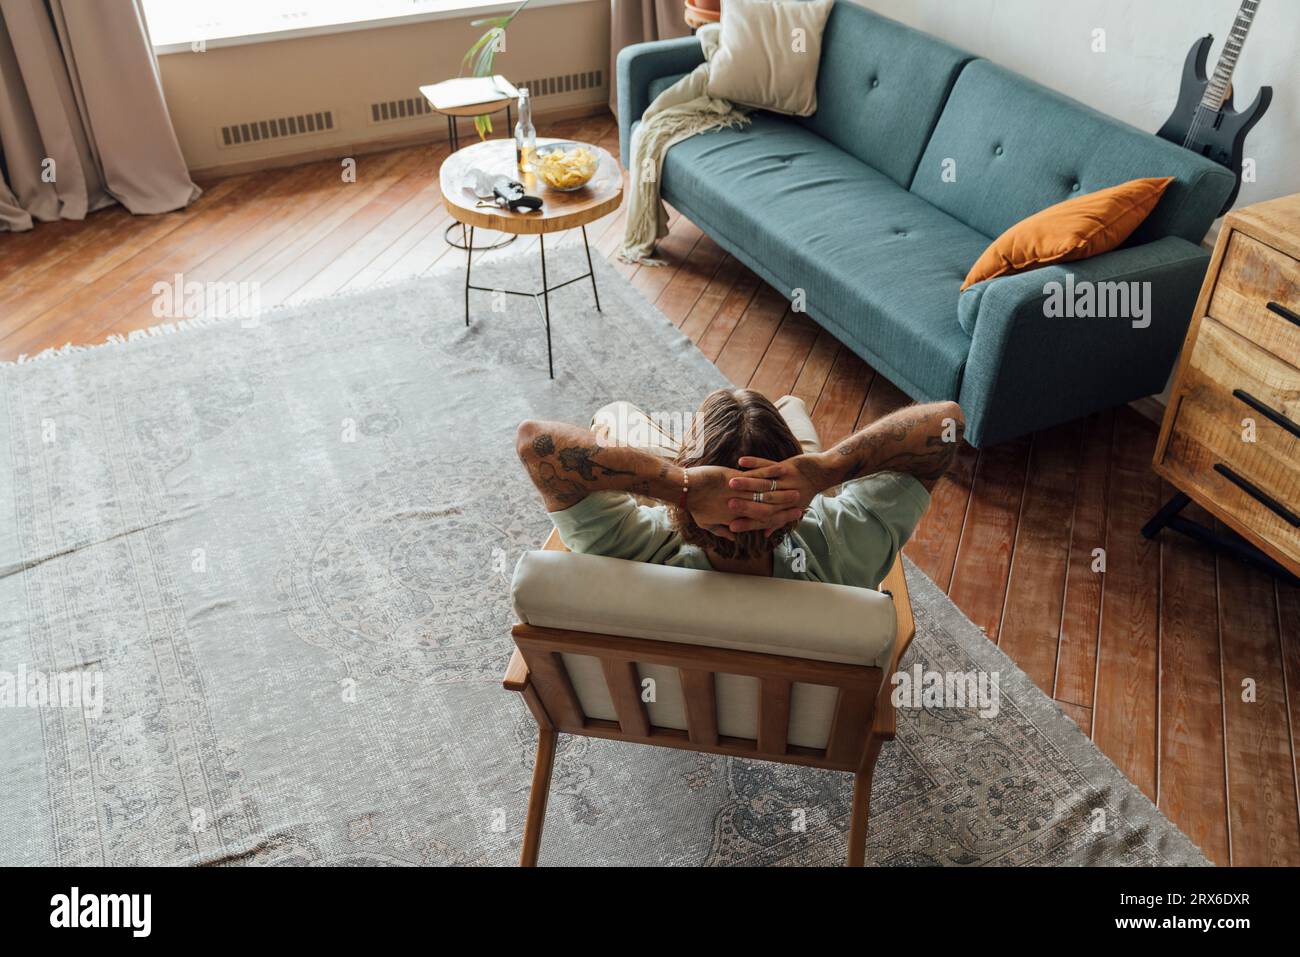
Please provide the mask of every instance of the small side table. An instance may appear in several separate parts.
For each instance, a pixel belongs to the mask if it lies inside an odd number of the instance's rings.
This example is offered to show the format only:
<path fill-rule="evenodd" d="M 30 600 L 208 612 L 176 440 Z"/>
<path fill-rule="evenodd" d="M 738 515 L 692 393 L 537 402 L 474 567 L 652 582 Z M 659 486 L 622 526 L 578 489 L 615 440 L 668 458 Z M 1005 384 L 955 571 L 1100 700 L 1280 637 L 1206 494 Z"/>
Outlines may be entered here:
<path fill-rule="evenodd" d="M 475 290 L 533 298 L 546 328 L 549 375 L 554 379 L 551 343 L 549 293 L 564 286 L 590 278 L 596 310 L 601 310 L 585 225 L 619 209 L 623 194 L 622 170 L 615 158 L 600 147 L 587 146 L 598 154 L 599 166 L 590 183 L 578 190 L 567 192 L 549 189 L 532 173 L 522 174 L 517 171 L 513 141 L 487 140 L 467 146 L 444 160 L 439 174 L 443 204 L 456 223 L 468 231 L 465 285 L 465 325 L 470 323 L 470 291 Z M 500 290 L 471 284 L 471 270 L 475 228 L 490 228 L 515 235 L 538 235 L 543 287 L 537 291 Z M 491 205 L 479 206 L 477 196 L 464 186 L 466 171 L 475 167 L 517 178 L 530 194 L 541 196 L 545 205 L 537 212 L 514 212 Z M 589 271 L 552 285 L 547 272 L 544 235 L 581 227 Z M 537 138 L 538 147 L 562 140 Z"/>
<path fill-rule="evenodd" d="M 518 99 L 518 90 L 504 76 L 495 75 L 490 77 L 461 77 L 419 87 L 420 91 L 434 111 L 445 116 L 447 121 L 449 148 L 454 153 L 461 148 L 457 119 L 505 111 L 506 119 L 505 137 L 512 136 L 513 125 L 512 106 Z M 464 249 L 465 245 L 452 238 L 452 234 L 459 224 L 452 222 L 444 231 L 444 237 L 449 246 Z M 480 248 L 499 248 L 514 241 L 515 235 L 507 234 L 497 242 Z"/>
<path fill-rule="evenodd" d="M 459 77 L 419 88 L 435 112 L 444 115 L 447 119 L 450 149 L 454 152 L 460 148 L 457 118 L 496 113 L 504 109 L 506 115 L 506 136 L 511 135 L 512 121 L 512 104 L 518 100 L 518 90 L 501 75 L 489 77 Z"/>

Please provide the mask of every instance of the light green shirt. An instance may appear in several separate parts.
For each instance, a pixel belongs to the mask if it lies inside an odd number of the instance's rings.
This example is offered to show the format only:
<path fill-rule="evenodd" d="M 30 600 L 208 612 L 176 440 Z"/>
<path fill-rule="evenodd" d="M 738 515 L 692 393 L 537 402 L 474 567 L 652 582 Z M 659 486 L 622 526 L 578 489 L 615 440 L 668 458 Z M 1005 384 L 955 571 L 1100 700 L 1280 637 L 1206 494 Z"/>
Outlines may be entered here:
<path fill-rule="evenodd" d="M 917 480 L 901 473 L 883 472 L 844 483 L 836 496 L 818 495 L 796 527 L 778 544 L 773 555 L 773 577 L 875 588 L 884 577 L 929 505 L 929 494 Z M 624 492 L 596 492 L 567 509 L 549 514 L 563 541 L 570 551 L 703 570 L 712 570 L 704 550 L 686 543 L 671 525 L 667 505 L 641 506 L 631 494 Z"/>

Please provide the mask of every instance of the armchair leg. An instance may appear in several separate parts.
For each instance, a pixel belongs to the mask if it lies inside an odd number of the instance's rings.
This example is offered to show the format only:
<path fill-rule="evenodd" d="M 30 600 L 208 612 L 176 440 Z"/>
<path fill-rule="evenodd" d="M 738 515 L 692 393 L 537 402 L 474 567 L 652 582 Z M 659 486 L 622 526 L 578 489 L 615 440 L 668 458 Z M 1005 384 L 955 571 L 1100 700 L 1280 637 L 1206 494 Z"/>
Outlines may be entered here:
<path fill-rule="evenodd" d="M 855 774 L 851 813 L 850 831 L 848 841 L 848 867 L 861 867 L 865 865 L 865 849 L 873 773 L 883 742 L 882 736 L 873 733 L 868 740 L 861 768 Z"/>
<path fill-rule="evenodd" d="M 526 867 L 535 867 L 537 862 L 552 774 L 557 737 L 557 731 L 539 727 L 538 743 L 524 831 L 520 865 Z"/>

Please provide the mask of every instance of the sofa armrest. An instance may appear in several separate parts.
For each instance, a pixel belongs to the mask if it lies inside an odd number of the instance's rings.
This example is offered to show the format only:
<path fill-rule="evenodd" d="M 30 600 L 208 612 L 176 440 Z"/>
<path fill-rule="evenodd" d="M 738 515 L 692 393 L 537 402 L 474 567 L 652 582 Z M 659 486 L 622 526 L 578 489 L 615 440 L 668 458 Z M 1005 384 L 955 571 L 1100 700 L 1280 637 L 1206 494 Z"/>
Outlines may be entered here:
<path fill-rule="evenodd" d="M 987 445 L 1162 391 L 1186 332 L 1210 256 L 1199 246 L 1173 236 L 1079 261 L 1055 265 L 978 284 L 960 295 L 957 317 L 972 338 L 959 398 L 968 419 L 967 438 L 975 445 Z"/>
<path fill-rule="evenodd" d="M 616 63 L 618 116 L 620 131 L 620 158 L 625 168 L 630 158 L 630 134 L 632 124 L 639 120 L 650 103 L 649 86 L 657 78 L 689 72 L 705 61 L 699 40 L 693 36 L 630 45 L 619 52 Z"/>

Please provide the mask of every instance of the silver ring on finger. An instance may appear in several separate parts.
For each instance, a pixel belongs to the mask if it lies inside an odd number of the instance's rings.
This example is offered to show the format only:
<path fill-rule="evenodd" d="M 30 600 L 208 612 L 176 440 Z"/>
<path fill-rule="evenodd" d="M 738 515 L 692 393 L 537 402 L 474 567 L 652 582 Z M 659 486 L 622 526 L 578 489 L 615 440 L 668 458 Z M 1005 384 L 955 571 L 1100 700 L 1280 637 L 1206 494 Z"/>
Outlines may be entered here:
<path fill-rule="evenodd" d="M 760 492 L 755 492 L 757 493 L 753 493 L 753 501 L 760 503 L 764 502 L 764 493 Z"/>
<path fill-rule="evenodd" d="M 773 491 L 773 492 L 777 490 L 777 484 L 778 484 L 776 479 L 771 479 L 771 485 L 769 491 Z"/>

